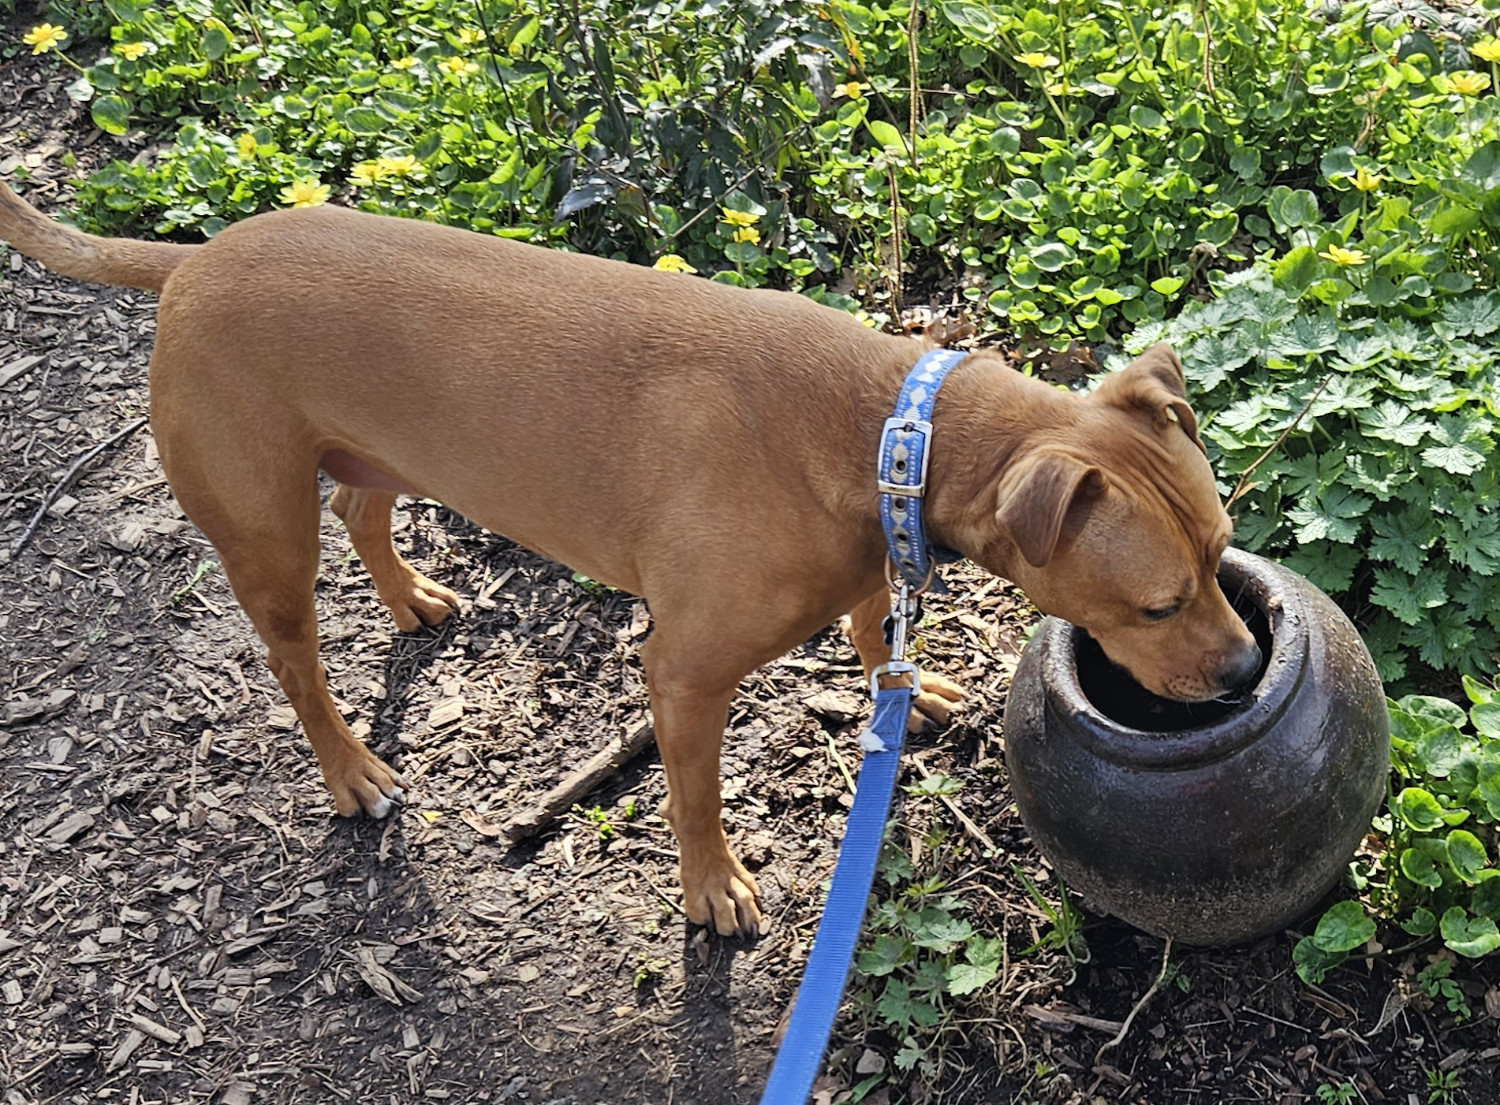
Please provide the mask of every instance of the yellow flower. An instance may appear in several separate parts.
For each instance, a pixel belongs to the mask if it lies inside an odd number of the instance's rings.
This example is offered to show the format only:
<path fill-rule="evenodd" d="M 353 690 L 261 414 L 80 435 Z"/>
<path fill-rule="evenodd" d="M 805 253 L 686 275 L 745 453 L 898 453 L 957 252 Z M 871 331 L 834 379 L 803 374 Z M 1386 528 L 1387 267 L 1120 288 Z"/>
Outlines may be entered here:
<path fill-rule="evenodd" d="M 241 159 L 248 159 L 254 157 L 258 151 L 259 145 L 254 134 L 247 132 L 237 140 L 237 150 Z"/>
<path fill-rule="evenodd" d="M 1490 37 L 1476 42 L 1470 46 L 1470 52 L 1484 61 L 1493 62 L 1500 61 L 1500 39 Z"/>
<path fill-rule="evenodd" d="M 404 70 L 414 67 L 417 63 L 417 59 L 413 56 L 408 56 L 396 59 L 390 63 L 395 69 Z"/>
<path fill-rule="evenodd" d="M 758 217 L 752 213 L 725 208 L 722 217 L 723 221 L 735 227 L 752 227 L 758 222 Z"/>
<path fill-rule="evenodd" d="M 456 37 L 461 44 L 466 45 L 472 45 L 481 41 L 484 37 L 483 31 L 473 28 L 462 28 L 456 32 Z"/>
<path fill-rule="evenodd" d="M 410 154 L 394 157 L 381 157 L 376 164 L 380 175 L 403 177 L 410 175 L 417 171 L 420 167 L 416 158 Z"/>
<path fill-rule="evenodd" d="M 669 272 L 694 273 L 698 271 L 679 255 L 675 254 L 667 254 L 657 259 L 653 267 L 658 270 Z"/>
<path fill-rule="evenodd" d="M 367 161 L 356 164 L 351 170 L 350 179 L 356 186 L 367 187 L 386 176 L 387 174 L 378 161 Z"/>
<path fill-rule="evenodd" d="M 1351 181 L 1354 187 L 1363 192 L 1372 192 L 1376 190 L 1384 178 L 1380 175 L 1371 173 L 1363 165 L 1356 168 Z"/>
<path fill-rule="evenodd" d="M 456 76 L 471 74 L 480 71 L 477 63 L 467 61 L 460 57 L 454 56 L 441 59 L 438 63 L 439 67 L 451 75 Z"/>
<path fill-rule="evenodd" d="M 863 97 L 865 91 L 869 88 L 868 84 L 856 81 L 849 81 L 834 86 L 833 94 L 835 98 L 842 97 L 853 99 L 858 99 Z"/>
<path fill-rule="evenodd" d="M 23 43 L 33 46 L 33 55 L 40 55 L 58 47 L 61 42 L 67 37 L 67 32 L 63 27 L 44 22 L 25 34 L 22 39 Z"/>
<path fill-rule="evenodd" d="M 734 242 L 747 242 L 753 244 L 758 244 L 760 240 L 760 236 L 759 232 L 756 228 L 747 226 L 741 226 L 736 229 L 733 236 Z"/>
<path fill-rule="evenodd" d="M 145 42 L 130 42 L 120 44 L 115 47 L 115 51 L 128 60 L 134 61 L 145 55 L 151 47 Z"/>
<path fill-rule="evenodd" d="M 1357 249 L 1348 249 L 1332 244 L 1326 251 L 1320 252 L 1318 256 L 1341 266 L 1363 265 L 1369 258 L 1366 253 Z"/>
<path fill-rule="evenodd" d="M 1473 72 L 1457 72 L 1447 74 L 1449 84 L 1453 92 L 1466 96 L 1475 96 L 1482 92 L 1489 87 L 1490 79 L 1489 75 Z"/>
<path fill-rule="evenodd" d="M 1026 67 L 1043 69 L 1055 67 L 1060 63 L 1059 59 L 1051 55 L 1034 51 L 1016 55 L 1015 61 Z"/>
<path fill-rule="evenodd" d="M 318 206 L 326 202 L 331 193 L 330 187 L 322 184 L 315 178 L 310 177 L 296 180 L 279 194 L 279 200 L 295 208 L 302 208 Z"/>

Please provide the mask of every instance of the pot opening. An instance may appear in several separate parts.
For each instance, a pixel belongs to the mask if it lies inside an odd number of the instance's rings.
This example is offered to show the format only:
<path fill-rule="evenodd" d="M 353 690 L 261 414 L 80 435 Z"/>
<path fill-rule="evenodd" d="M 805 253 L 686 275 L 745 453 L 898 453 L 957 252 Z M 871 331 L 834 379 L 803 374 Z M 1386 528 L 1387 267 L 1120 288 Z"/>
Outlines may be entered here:
<path fill-rule="evenodd" d="M 1080 629 L 1073 633 L 1078 681 L 1084 695 L 1095 709 L 1120 725 L 1140 731 L 1156 733 L 1169 733 L 1201 728 L 1218 722 L 1241 709 L 1241 699 L 1227 699 L 1190 703 L 1160 698 L 1142 687 L 1125 670 L 1108 659 L 1094 639 Z M 1252 589 L 1241 581 L 1227 579 L 1221 569 L 1220 584 L 1236 585 L 1236 593 L 1228 596 L 1232 606 L 1249 628 L 1260 646 L 1262 662 L 1251 687 L 1257 686 L 1264 677 L 1272 650 L 1272 633 L 1268 618 Z M 1250 694 L 1247 690 L 1241 697 L 1247 700 Z"/>

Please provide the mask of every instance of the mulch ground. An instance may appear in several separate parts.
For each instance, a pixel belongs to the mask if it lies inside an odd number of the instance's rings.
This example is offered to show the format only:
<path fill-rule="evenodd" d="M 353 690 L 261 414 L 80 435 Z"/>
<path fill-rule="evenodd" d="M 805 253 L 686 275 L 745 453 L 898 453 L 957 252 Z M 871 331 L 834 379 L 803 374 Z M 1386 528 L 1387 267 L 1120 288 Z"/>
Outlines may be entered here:
<path fill-rule="evenodd" d="M 397 542 L 419 568 L 465 595 L 464 615 L 436 632 L 396 634 L 335 520 L 326 515 L 319 600 L 329 678 L 352 725 L 416 784 L 409 803 L 385 822 L 335 818 L 309 751 L 206 544 L 169 497 L 145 426 L 153 297 L 67 282 L 12 253 L 0 268 L 0 830 L 0 1083 L 7 1105 L 59 1101 L 267 1103 L 337 1100 L 574 1103 L 755 1102 L 770 1063 L 772 1036 L 793 993 L 840 837 L 862 706 L 855 656 L 835 628 L 748 679 L 732 713 L 723 769 L 727 829 L 764 890 L 769 931 L 755 944 L 718 939 L 687 926 L 678 910 L 672 837 L 655 811 L 665 792 L 660 763 L 647 750 L 537 840 L 512 847 L 489 833 L 492 824 L 527 809 L 580 762 L 648 721 L 638 648 L 650 628 L 642 603 L 588 583 L 426 501 L 399 507 Z M 1453 968 L 1467 1017 L 1423 993 L 1415 977 L 1437 952 L 1433 946 L 1343 969 L 1317 989 L 1295 980 L 1285 933 L 1236 950 L 1175 949 L 1164 984 L 1113 1049 L 1101 1052 L 1160 974 L 1162 943 L 1111 919 L 1089 919 L 1087 962 L 1075 965 L 1055 946 L 1021 954 L 1054 928 L 1011 871 L 1014 863 L 1055 903 L 1058 885 L 1025 837 L 1006 788 L 1000 720 L 1008 675 L 1031 613 L 1007 587 L 961 567 L 922 631 L 923 662 L 966 682 L 973 698 L 950 726 L 915 739 L 907 782 L 939 769 L 967 784 L 946 803 L 909 801 L 897 839 L 947 838 L 942 872 L 965 893 L 976 928 L 1006 935 L 1012 952 L 1002 976 L 957 1015 L 936 1072 L 898 1074 L 864 1101 L 1148 1103 L 1325 1100 L 1340 1083 L 1365 1102 L 1500 1102 L 1500 968 L 1492 961 Z M 82 120 L 50 65 L 21 58 L 0 62 L 0 171 L 27 170 L 44 205 L 66 201 L 64 155 L 134 156 Z M 828 1104 L 893 1063 L 901 1042 L 882 1031 L 865 1000 L 848 1006 L 817 1100 Z M 9 552 L 71 473 L 19 553 Z"/>

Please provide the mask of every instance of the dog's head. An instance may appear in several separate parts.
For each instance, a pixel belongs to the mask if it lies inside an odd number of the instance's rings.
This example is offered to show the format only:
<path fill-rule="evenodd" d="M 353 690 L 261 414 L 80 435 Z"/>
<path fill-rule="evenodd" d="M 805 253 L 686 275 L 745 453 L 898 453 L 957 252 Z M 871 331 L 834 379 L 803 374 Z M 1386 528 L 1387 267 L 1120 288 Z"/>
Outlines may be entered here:
<path fill-rule="evenodd" d="M 998 543 L 1006 571 L 1038 608 L 1085 628 L 1108 656 L 1154 694 L 1180 701 L 1206 701 L 1245 686 L 1257 673 L 1261 657 L 1256 641 L 1218 586 L 1216 572 L 1233 527 L 1219 497 L 1186 396 L 1181 364 L 1168 346 L 1158 344 L 1125 369 L 1107 376 L 1093 393 L 1077 401 L 1073 416 L 1041 433 L 1005 468 L 997 490 Z"/>

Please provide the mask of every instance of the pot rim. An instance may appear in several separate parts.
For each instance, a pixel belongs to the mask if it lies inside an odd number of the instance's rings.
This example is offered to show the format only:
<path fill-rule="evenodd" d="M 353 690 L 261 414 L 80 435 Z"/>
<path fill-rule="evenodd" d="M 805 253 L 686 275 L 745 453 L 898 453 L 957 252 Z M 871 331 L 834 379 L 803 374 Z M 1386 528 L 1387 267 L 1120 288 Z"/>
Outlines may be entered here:
<path fill-rule="evenodd" d="M 1076 649 L 1084 630 L 1060 619 L 1047 618 L 1043 628 L 1041 676 L 1049 709 L 1074 720 L 1070 735 L 1097 756 L 1122 765 L 1158 769 L 1185 769 L 1221 761 L 1250 744 L 1285 712 L 1306 674 L 1310 631 L 1309 614 L 1302 590 L 1311 585 L 1277 563 L 1236 548 L 1226 548 L 1217 573 L 1220 585 L 1229 595 L 1241 591 L 1263 610 L 1273 640 L 1264 671 L 1256 686 L 1227 714 L 1201 726 L 1157 733 L 1130 727 L 1105 714 L 1086 695 L 1079 680 Z"/>

